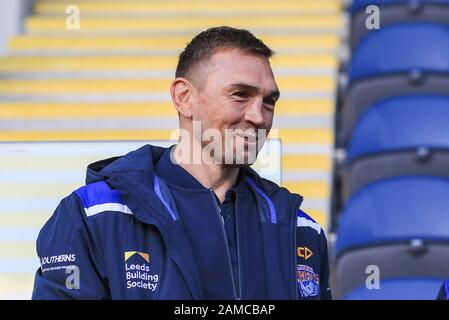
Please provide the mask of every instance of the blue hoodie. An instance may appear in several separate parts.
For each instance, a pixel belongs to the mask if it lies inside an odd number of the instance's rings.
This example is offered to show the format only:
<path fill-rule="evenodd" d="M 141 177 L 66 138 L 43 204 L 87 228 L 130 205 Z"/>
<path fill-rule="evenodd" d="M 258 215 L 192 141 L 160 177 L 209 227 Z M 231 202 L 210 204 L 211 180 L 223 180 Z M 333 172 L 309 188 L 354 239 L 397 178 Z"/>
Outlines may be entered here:
<path fill-rule="evenodd" d="M 123 156 L 98 161 L 88 166 L 86 184 L 62 200 L 51 217 L 40 231 L 37 241 L 37 251 L 41 264 L 36 274 L 32 299 L 208 299 L 215 298 L 206 295 L 203 286 L 205 274 L 201 274 L 191 241 L 181 220 L 175 200 L 168 184 L 156 174 L 155 167 L 166 149 L 150 145 L 146 145 Z M 326 236 L 320 226 L 299 208 L 303 198 L 258 176 L 254 170 L 245 167 L 246 197 L 240 201 L 235 210 L 242 212 L 257 212 L 260 220 L 261 243 L 253 244 L 262 247 L 267 299 L 331 299 L 331 294 L 328 284 L 328 260 Z M 223 288 L 234 288 L 230 277 L 214 278 L 208 280 L 218 284 L 222 283 Z M 225 289 L 224 299 L 238 299 L 234 291 Z M 197 206 L 200 211 L 205 204 L 196 202 L 193 196 L 189 206 Z M 211 254 L 217 249 L 205 243 L 204 250 Z M 249 254 L 241 251 L 240 255 Z"/>

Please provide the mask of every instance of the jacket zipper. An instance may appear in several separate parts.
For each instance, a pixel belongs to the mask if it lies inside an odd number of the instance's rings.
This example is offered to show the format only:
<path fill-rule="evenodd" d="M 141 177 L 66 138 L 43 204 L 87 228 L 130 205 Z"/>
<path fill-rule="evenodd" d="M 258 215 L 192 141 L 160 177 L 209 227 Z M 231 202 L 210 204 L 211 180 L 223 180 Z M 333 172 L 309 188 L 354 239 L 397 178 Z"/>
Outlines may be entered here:
<path fill-rule="evenodd" d="M 209 189 L 212 200 L 215 205 L 216 213 L 220 222 L 223 238 L 225 242 L 225 245 L 227 253 L 227 259 L 233 285 L 233 290 L 234 296 L 236 300 L 240 300 L 240 298 L 237 294 L 236 289 L 236 285 L 234 277 L 233 272 L 232 264 L 231 263 L 230 252 L 226 235 L 226 232 L 223 223 L 221 223 L 222 219 L 221 218 L 220 208 L 219 208 L 215 198 L 214 192 L 212 188 Z"/>
<path fill-rule="evenodd" d="M 239 289 L 239 294 L 237 298 L 239 300 L 241 299 L 242 295 L 242 288 L 240 264 L 241 259 L 240 258 L 240 250 L 239 241 L 238 222 L 238 209 L 237 211 L 238 205 L 237 207 L 238 202 L 238 198 L 239 194 L 237 193 L 236 192 L 235 212 L 235 221 L 236 225 L 235 229 L 237 242 L 236 244 L 238 261 L 237 262 L 238 279 L 239 279 L 238 285 Z"/>

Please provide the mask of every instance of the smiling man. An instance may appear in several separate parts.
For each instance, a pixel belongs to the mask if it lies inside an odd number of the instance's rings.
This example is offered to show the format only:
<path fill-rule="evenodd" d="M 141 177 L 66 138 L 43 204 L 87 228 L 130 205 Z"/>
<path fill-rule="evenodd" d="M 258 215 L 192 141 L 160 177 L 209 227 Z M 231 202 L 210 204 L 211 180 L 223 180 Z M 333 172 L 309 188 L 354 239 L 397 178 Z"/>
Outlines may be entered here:
<path fill-rule="evenodd" d="M 107 159 L 89 165 L 85 185 L 62 200 L 53 215 L 40 232 L 37 242 L 37 251 L 42 263 L 36 274 L 33 299 L 329 299 L 327 243 L 322 228 L 299 208 L 303 198 L 259 176 L 249 165 L 253 163 L 271 128 L 276 102 L 280 95 L 269 61 L 273 53 L 265 44 L 247 31 L 226 27 L 217 27 L 201 32 L 187 46 L 180 56 L 175 78 L 170 90 L 173 103 L 179 114 L 180 136 L 178 143 L 168 149 L 147 145 L 124 156 Z"/>

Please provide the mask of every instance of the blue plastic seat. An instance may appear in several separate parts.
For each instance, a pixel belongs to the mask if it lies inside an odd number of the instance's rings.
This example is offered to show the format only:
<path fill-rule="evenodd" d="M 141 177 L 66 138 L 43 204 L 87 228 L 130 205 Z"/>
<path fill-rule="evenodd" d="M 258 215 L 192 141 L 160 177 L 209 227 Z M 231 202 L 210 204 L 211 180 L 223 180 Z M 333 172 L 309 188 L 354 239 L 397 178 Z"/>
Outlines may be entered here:
<path fill-rule="evenodd" d="M 334 273 L 335 283 L 334 290 L 336 298 L 342 298 L 354 289 L 364 285 L 367 278 L 367 267 L 372 266 L 379 267 L 381 280 L 393 278 L 426 278 L 449 279 L 449 201 L 449 179 L 421 176 L 409 176 L 383 180 L 370 184 L 352 195 L 344 208 L 339 224 L 334 252 Z"/>
<path fill-rule="evenodd" d="M 401 278 L 397 279 L 393 279 L 381 280 L 379 289 L 367 289 L 364 285 L 357 288 L 346 294 L 342 299 L 349 300 L 435 300 L 436 298 L 443 279 L 429 278 Z"/>
<path fill-rule="evenodd" d="M 359 119 L 351 135 L 347 152 L 347 161 L 340 169 L 339 174 L 341 185 L 339 197 L 342 204 L 354 192 L 375 181 L 387 178 L 410 175 L 439 176 L 449 178 L 449 126 L 447 125 L 449 117 L 449 95 L 411 95 L 409 96 L 401 96 L 383 100 L 369 107 Z"/>
<path fill-rule="evenodd" d="M 414 150 L 421 147 L 449 150 L 449 96 L 435 95 L 410 95 L 385 99 L 369 107 L 359 119 L 353 131 L 348 149 L 348 160 L 352 161 L 357 158 L 380 153 L 408 150 Z"/>
<path fill-rule="evenodd" d="M 340 255 L 345 251 L 373 245 L 392 244 L 399 242 L 406 242 L 412 239 L 421 239 L 425 241 L 440 241 L 449 244 L 449 179 L 420 176 L 409 176 L 383 180 L 371 184 L 353 194 L 346 204 L 340 220 L 336 245 L 336 256 Z"/>
<path fill-rule="evenodd" d="M 402 23 L 388 26 L 372 32 L 367 35 L 359 42 L 351 59 L 349 70 L 349 78 L 351 82 L 368 77 L 386 75 L 393 73 L 407 73 L 413 70 L 419 70 L 424 72 L 439 73 L 449 73 L 449 27 L 433 23 Z"/>

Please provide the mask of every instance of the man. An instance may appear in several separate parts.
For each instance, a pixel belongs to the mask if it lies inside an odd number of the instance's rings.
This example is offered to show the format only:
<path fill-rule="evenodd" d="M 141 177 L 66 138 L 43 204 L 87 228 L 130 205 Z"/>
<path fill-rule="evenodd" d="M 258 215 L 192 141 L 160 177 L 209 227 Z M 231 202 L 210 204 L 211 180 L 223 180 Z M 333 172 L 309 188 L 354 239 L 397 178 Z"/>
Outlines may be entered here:
<path fill-rule="evenodd" d="M 329 299 L 327 243 L 322 228 L 299 208 L 303 198 L 260 177 L 249 167 L 264 141 L 264 136 L 270 131 L 276 102 L 279 92 L 268 59 L 274 54 L 265 44 L 247 31 L 226 27 L 210 28 L 196 36 L 180 55 L 175 79 L 171 86 L 171 97 L 179 115 L 181 135 L 178 144 L 168 149 L 147 145 L 124 156 L 99 161 L 88 166 L 86 184 L 61 201 L 56 211 L 40 232 L 37 242 L 37 250 L 42 267 L 37 271 L 33 295 L 34 299 L 274 299 Z"/>

